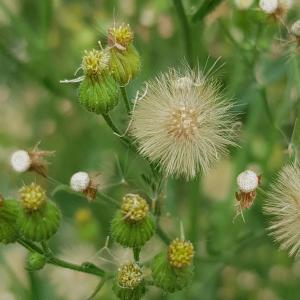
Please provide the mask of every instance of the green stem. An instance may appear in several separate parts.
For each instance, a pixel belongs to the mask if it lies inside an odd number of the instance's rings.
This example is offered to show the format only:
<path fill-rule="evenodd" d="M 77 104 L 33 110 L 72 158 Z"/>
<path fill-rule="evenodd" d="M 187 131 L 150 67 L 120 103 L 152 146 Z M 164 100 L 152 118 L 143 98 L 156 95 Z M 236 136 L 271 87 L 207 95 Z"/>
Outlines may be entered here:
<path fill-rule="evenodd" d="M 110 114 L 105 114 L 103 113 L 102 115 L 107 124 L 113 131 L 119 135 L 121 135 L 121 132 L 120 131 L 114 123 L 110 116 L 108 115 Z"/>
<path fill-rule="evenodd" d="M 193 65 L 193 48 L 191 37 L 191 33 L 189 24 L 183 5 L 181 0 L 172 0 L 176 10 L 182 29 L 182 32 L 183 38 L 185 42 L 185 49 L 188 62 L 191 68 Z"/>
<path fill-rule="evenodd" d="M 43 248 L 46 247 L 45 249 L 48 253 L 45 252 L 39 247 L 32 242 L 19 238 L 18 240 L 19 244 L 20 244 L 30 251 L 39 253 L 46 256 L 47 258 L 47 263 L 50 264 L 55 265 L 60 267 L 77 271 L 94 275 L 101 277 L 102 277 L 106 274 L 105 271 L 90 263 L 86 263 L 81 265 L 77 265 L 72 263 L 67 262 L 54 256 L 53 256 L 51 251 L 48 247 L 48 245 L 43 244 Z"/>
<path fill-rule="evenodd" d="M 158 226 L 157 224 L 157 228 L 156 232 L 157 234 L 163 242 L 167 245 L 170 245 L 168 244 L 172 241 L 171 240 L 167 235 L 162 229 L 159 224 Z"/>
<path fill-rule="evenodd" d="M 94 291 L 91 296 L 86 299 L 89 300 L 93 300 L 94 298 L 99 292 L 104 285 L 107 280 L 107 278 L 102 278 L 96 287 Z"/>
<path fill-rule="evenodd" d="M 128 99 L 127 92 L 126 93 L 126 88 L 122 86 L 120 88 L 122 96 L 123 99 L 126 107 L 127 113 L 129 114 L 131 110 L 130 103 Z"/>
<path fill-rule="evenodd" d="M 139 262 L 140 258 L 140 254 L 141 248 L 133 248 L 134 260 L 137 262 Z"/>

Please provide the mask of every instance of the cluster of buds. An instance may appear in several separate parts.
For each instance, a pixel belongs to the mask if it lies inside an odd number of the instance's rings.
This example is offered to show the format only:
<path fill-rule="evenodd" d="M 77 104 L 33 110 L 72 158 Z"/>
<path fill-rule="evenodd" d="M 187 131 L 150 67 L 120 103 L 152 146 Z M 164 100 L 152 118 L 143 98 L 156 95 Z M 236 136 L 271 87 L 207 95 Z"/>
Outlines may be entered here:
<path fill-rule="evenodd" d="M 47 162 L 46 158 L 50 156 L 54 155 L 54 151 L 48 151 L 40 150 L 39 151 L 38 146 L 35 146 L 33 150 L 29 151 L 23 150 L 18 150 L 14 152 L 11 156 L 10 161 L 12 167 L 16 172 L 21 173 L 28 171 L 33 171 L 43 176 L 43 177 L 47 177 L 48 162 Z"/>
<path fill-rule="evenodd" d="M 71 179 L 70 180 L 70 186 L 72 190 L 76 192 L 83 193 L 86 198 L 90 201 L 92 201 L 95 199 L 98 189 L 101 184 L 101 177 L 99 173 L 97 174 L 91 174 L 91 175 L 88 173 L 83 171 L 79 171 L 72 175 Z"/>
<path fill-rule="evenodd" d="M 251 207 L 256 197 L 256 189 L 257 189 L 261 179 L 261 176 L 256 174 L 254 171 L 250 170 L 246 170 L 244 171 L 238 175 L 237 180 L 238 191 L 237 191 L 235 196 L 236 196 L 237 203 L 236 208 L 237 206 L 237 215 L 241 213 L 243 209 L 247 209 Z"/>

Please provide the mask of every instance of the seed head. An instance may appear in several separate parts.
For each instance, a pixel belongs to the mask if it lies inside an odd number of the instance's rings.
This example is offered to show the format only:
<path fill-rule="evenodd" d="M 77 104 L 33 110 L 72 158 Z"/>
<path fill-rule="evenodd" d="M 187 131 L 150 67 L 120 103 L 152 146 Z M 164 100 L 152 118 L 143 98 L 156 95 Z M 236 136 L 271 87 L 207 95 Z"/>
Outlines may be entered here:
<path fill-rule="evenodd" d="M 286 165 L 279 173 L 278 177 L 275 182 L 271 185 L 271 189 L 268 193 L 264 209 L 265 213 L 272 217 L 269 229 L 271 234 L 276 241 L 280 243 L 280 249 L 288 250 L 290 255 L 295 255 L 299 256 L 300 252 L 300 177 L 300 170 L 299 165 Z"/>
<path fill-rule="evenodd" d="M 149 82 L 147 92 L 144 98 L 137 102 L 133 115 L 131 132 L 138 143 L 140 153 L 153 162 L 160 163 L 163 170 L 169 175 L 179 176 L 183 175 L 188 179 L 192 178 L 201 170 L 205 172 L 217 161 L 222 154 L 226 153 L 226 146 L 235 145 L 234 138 L 233 118 L 229 112 L 233 105 L 228 102 L 223 101 L 219 93 L 220 84 L 199 72 L 186 71 L 183 75 L 174 70 L 170 71 Z"/>
<path fill-rule="evenodd" d="M 82 68 L 85 75 L 90 78 L 96 78 L 101 75 L 104 71 L 108 69 L 109 59 L 109 54 L 107 51 L 103 50 L 96 50 L 94 49 L 90 51 L 85 51 L 85 53 L 82 60 Z"/>
<path fill-rule="evenodd" d="M 121 208 L 122 213 L 126 220 L 134 222 L 136 222 L 140 221 L 144 219 L 148 213 L 149 209 L 149 207 L 147 203 L 143 198 L 136 194 L 128 194 L 123 197 L 123 200 Z"/>
<path fill-rule="evenodd" d="M 20 196 L 20 200 L 22 205 L 27 211 L 31 211 L 31 212 L 39 210 L 42 207 L 46 200 L 46 195 L 45 191 L 41 186 L 36 184 L 37 183 L 31 183 L 30 185 L 26 185 L 21 188 L 19 192 Z"/>
<path fill-rule="evenodd" d="M 271 14 L 275 13 L 279 6 L 279 1 L 277 0 L 260 0 L 259 5 L 263 12 L 265 12 L 267 14 Z"/>
<path fill-rule="evenodd" d="M 143 278 L 143 274 L 141 269 L 137 264 L 133 263 L 128 263 L 124 264 L 118 269 L 117 278 L 118 283 L 120 287 L 133 289 L 135 288 L 142 282 Z"/>
<path fill-rule="evenodd" d="M 257 189 L 259 182 L 259 178 L 256 173 L 250 170 L 246 170 L 239 174 L 237 178 L 237 184 L 240 191 L 245 193 L 249 193 L 254 191 Z"/>
<path fill-rule="evenodd" d="M 24 150 L 18 150 L 13 153 L 10 160 L 12 168 L 17 172 L 21 173 L 24 172 L 28 171 L 31 166 L 31 160 L 30 156 L 28 152 Z"/>
<path fill-rule="evenodd" d="M 174 239 L 168 247 L 168 260 L 171 266 L 175 267 L 176 268 L 182 268 L 190 265 L 192 261 L 194 255 L 194 251 L 192 243 L 188 241 L 184 241 L 179 239 Z"/>
<path fill-rule="evenodd" d="M 73 175 L 70 180 L 70 183 L 71 189 L 75 191 L 76 192 L 81 192 L 85 191 L 88 187 L 90 183 L 90 177 L 88 173 L 80 171 L 74 174 Z"/>
<path fill-rule="evenodd" d="M 300 36 L 300 20 L 299 20 L 294 23 L 293 24 L 291 28 L 291 32 L 294 36 L 299 38 Z"/>
<path fill-rule="evenodd" d="M 109 28 L 108 32 L 109 44 L 112 45 L 116 44 L 122 46 L 124 49 L 125 50 L 129 44 L 133 41 L 134 34 L 129 25 L 122 24 L 122 25 L 117 27 L 115 26 Z"/>

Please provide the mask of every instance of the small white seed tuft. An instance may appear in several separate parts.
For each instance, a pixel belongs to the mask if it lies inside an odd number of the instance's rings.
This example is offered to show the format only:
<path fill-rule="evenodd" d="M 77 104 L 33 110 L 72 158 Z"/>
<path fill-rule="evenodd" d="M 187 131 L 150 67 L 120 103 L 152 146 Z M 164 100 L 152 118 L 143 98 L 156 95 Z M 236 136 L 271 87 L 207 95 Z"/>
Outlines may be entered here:
<path fill-rule="evenodd" d="M 299 37 L 300 37 L 300 20 L 299 20 L 294 23 L 293 24 L 291 28 L 291 32 L 294 36 Z"/>
<path fill-rule="evenodd" d="M 70 183 L 71 189 L 77 192 L 81 192 L 85 191 L 88 187 L 90 183 L 90 178 L 88 173 L 80 171 L 80 172 L 75 173 L 71 178 Z"/>
<path fill-rule="evenodd" d="M 266 13 L 267 14 L 272 14 L 278 9 L 279 5 L 279 1 L 277 0 L 260 0 L 259 5 L 262 11 Z"/>
<path fill-rule="evenodd" d="M 250 170 L 246 170 L 238 175 L 237 179 L 237 183 L 239 190 L 245 193 L 249 193 L 253 191 L 255 191 L 258 186 L 259 182 L 259 179 L 256 173 Z"/>
<path fill-rule="evenodd" d="M 12 167 L 15 171 L 20 173 L 25 172 L 30 168 L 32 162 L 28 152 L 24 150 L 17 150 L 19 151 L 15 151 L 12 155 L 10 161 Z"/>

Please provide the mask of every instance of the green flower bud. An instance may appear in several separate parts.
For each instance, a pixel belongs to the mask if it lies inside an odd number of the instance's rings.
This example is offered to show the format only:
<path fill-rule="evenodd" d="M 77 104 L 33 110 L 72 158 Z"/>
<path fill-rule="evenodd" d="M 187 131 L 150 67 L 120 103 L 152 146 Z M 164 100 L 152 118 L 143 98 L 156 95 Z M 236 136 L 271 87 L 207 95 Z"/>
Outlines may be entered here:
<path fill-rule="evenodd" d="M 109 64 L 110 70 L 114 78 L 119 84 L 124 85 L 128 83 L 131 79 L 135 77 L 140 70 L 141 66 L 140 56 L 135 48 L 132 43 L 133 39 L 133 33 L 129 26 L 130 25 L 122 25 L 118 27 L 113 27 L 109 29 L 108 34 L 108 40 L 110 56 Z"/>
<path fill-rule="evenodd" d="M 26 268 L 30 271 L 34 271 L 42 269 L 45 265 L 46 264 L 46 260 L 45 256 L 40 254 L 36 252 L 30 252 L 27 257 L 26 262 Z"/>
<path fill-rule="evenodd" d="M 39 242 L 47 240 L 53 236 L 57 231 L 59 227 L 60 223 L 61 216 L 60 211 L 57 207 L 55 203 L 51 201 L 46 201 L 46 196 L 45 191 L 38 185 L 34 183 L 23 187 L 20 191 L 20 201 L 23 208 L 20 212 L 17 222 L 18 227 L 21 235 L 30 240 Z"/>
<path fill-rule="evenodd" d="M 156 286 L 161 288 L 165 291 L 171 293 L 183 289 L 191 282 L 193 274 L 193 268 L 192 261 L 194 253 L 193 249 L 193 245 L 189 242 L 176 239 L 169 245 L 167 253 L 162 252 L 155 257 L 151 265 L 152 275 L 154 282 Z"/>
<path fill-rule="evenodd" d="M 86 51 L 82 61 L 82 67 L 84 74 L 84 79 L 80 84 L 78 92 L 80 104 L 84 106 L 88 111 L 93 112 L 99 114 L 107 113 L 111 110 L 118 104 L 119 94 L 119 90 L 117 85 L 115 81 L 109 72 L 108 65 L 109 57 L 109 53 L 104 50 L 93 50 L 91 51 Z"/>
<path fill-rule="evenodd" d="M 135 248 L 139 248 L 143 246 L 152 236 L 154 234 L 155 228 L 154 222 L 149 214 L 149 207 L 147 203 L 143 198 L 138 195 L 134 194 L 128 194 L 124 196 L 121 208 L 116 214 L 112 221 L 111 228 L 111 232 L 113 239 L 125 247 Z"/>
<path fill-rule="evenodd" d="M 18 232 L 16 224 L 17 216 L 18 218 L 19 207 L 17 201 L 13 200 L 5 200 L 0 197 L 0 243 L 2 243 L 6 244 L 15 242 L 18 236 Z"/>
<path fill-rule="evenodd" d="M 145 283 L 143 279 L 143 274 L 142 270 L 138 264 L 134 263 L 126 263 L 119 268 L 114 281 L 113 286 L 113 290 L 117 297 L 122 300 L 140 300 L 146 291 Z"/>

